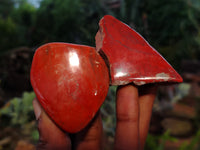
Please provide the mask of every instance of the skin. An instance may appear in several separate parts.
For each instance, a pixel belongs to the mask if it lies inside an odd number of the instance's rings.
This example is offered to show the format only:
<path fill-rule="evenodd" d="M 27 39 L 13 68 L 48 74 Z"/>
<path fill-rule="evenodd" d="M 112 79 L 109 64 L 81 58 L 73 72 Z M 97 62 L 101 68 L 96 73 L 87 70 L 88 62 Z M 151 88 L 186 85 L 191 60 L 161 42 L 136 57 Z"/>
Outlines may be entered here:
<path fill-rule="evenodd" d="M 117 121 L 115 139 L 113 150 L 143 150 L 148 132 L 152 111 L 152 107 L 155 99 L 157 86 L 155 85 L 146 85 L 138 87 L 132 84 L 123 86 L 119 86 L 117 91 L 116 106 L 116 112 Z M 101 116 L 100 112 L 98 112 L 91 122 L 88 125 L 88 126 L 81 131 L 75 134 L 71 135 L 63 131 L 58 127 L 53 122 L 44 111 L 36 99 L 33 102 L 34 111 L 36 116 L 38 128 L 40 136 L 39 141 L 37 145 L 37 150 L 92 150 L 99 150 L 103 149 L 103 130 Z"/>

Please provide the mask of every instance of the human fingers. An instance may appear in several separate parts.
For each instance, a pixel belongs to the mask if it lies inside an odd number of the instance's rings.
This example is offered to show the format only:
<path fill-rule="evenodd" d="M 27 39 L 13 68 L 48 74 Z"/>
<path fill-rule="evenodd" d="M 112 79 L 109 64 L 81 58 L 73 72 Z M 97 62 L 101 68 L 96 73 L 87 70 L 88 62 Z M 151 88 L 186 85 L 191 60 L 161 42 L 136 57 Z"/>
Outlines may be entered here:
<path fill-rule="evenodd" d="M 151 119 L 152 109 L 156 94 L 157 89 L 157 85 L 153 84 L 148 84 L 150 85 L 144 85 L 139 87 L 139 105 L 140 113 L 139 122 L 139 126 L 140 144 L 140 150 L 143 150 L 145 145 L 146 138 L 148 133 L 150 121 Z"/>
<path fill-rule="evenodd" d="M 33 101 L 34 112 L 37 120 L 37 124 L 39 133 L 39 141 L 36 148 L 38 150 L 71 150 L 71 141 L 68 135 L 57 126 L 54 123 L 45 112 L 42 108 L 38 101 L 35 98 Z"/>
<path fill-rule="evenodd" d="M 73 149 L 78 150 L 98 150 L 102 149 L 102 140 L 103 132 L 102 121 L 100 112 L 98 112 L 91 122 L 88 125 L 88 126 L 81 131 L 73 135 L 72 140 L 73 138 Z"/>
<path fill-rule="evenodd" d="M 138 95 L 138 91 L 137 87 L 132 84 L 128 84 L 130 85 L 120 86 L 117 91 L 116 106 L 116 113 L 117 120 L 116 131 L 114 149 L 117 150 L 139 150 L 139 108 Z"/>

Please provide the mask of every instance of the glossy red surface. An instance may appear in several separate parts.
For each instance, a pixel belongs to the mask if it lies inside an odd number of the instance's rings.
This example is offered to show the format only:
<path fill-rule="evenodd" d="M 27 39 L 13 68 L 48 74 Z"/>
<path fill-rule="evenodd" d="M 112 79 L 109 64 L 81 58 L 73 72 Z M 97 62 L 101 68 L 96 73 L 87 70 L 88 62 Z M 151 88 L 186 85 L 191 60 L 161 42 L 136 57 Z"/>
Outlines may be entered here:
<path fill-rule="evenodd" d="M 97 111 L 100 107 L 106 97 L 109 85 L 109 77 L 108 70 L 103 59 L 100 56 L 92 47 L 62 43 L 49 43 L 38 48 L 35 54 L 32 62 L 31 73 L 31 83 L 38 99 L 44 109 L 51 118 L 63 129 L 68 132 L 73 133 L 77 132 L 84 128 L 94 116 Z"/>
<path fill-rule="evenodd" d="M 154 48 L 150 46 L 148 42 L 144 40 L 144 38 L 135 31 L 125 24 L 121 22 L 112 16 L 106 15 L 101 19 L 99 24 L 100 28 L 96 36 L 96 45 L 97 51 L 103 51 L 108 60 L 110 69 L 111 79 L 111 84 L 116 85 L 121 85 L 133 82 L 138 85 L 141 85 L 149 83 L 160 82 L 182 82 L 182 78 L 173 68 Z"/>

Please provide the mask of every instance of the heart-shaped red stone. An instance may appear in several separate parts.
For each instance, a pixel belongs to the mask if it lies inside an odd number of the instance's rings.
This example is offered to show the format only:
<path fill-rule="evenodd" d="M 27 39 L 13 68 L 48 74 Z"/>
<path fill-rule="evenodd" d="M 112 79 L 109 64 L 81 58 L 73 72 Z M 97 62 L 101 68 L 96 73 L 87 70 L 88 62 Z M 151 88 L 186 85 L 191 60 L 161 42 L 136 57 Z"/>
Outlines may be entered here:
<path fill-rule="evenodd" d="M 31 83 L 34 90 L 39 101 L 46 112 L 56 123 L 58 125 L 67 132 L 74 133 L 79 131 L 86 126 L 93 117 L 100 107 L 106 97 L 109 85 L 109 77 L 108 70 L 104 61 L 94 48 L 88 46 L 84 46 L 64 43 L 50 43 L 40 47 L 37 49 L 32 62 L 31 73 Z"/>
<path fill-rule="evenodd" d="M 96 45 L 97 51 L 103 52 L 103 55 L 107 60 L 110 71 L 111 80 L 111 84 L 116 85 L 129 84 L 127 83 L 133 82 L 138 85 L 157 82 L 182 82 L 182 78 L 170 65 L 155 49 L 150 46 L 148 42 L 144 40 L 144 38 L 135 31 L 125 24 L 110 15 L 106 15 L 100 20 L 99 24 L 100 28 L 96 36 Z"/>

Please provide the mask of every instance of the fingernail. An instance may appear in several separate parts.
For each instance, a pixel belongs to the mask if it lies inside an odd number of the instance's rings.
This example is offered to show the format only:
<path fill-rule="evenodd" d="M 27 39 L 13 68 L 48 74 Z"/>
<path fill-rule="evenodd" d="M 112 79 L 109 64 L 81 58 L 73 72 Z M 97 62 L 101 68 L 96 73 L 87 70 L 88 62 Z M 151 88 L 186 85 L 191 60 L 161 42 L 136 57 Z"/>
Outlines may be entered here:
<path fill-rule="evenodd" d="M 34 99 L 33 102 L 33 106 L 36 119 L 37 121 L 41 115 L 42 109 L 41 105 L 39 104 L 38 100 Z"/>

